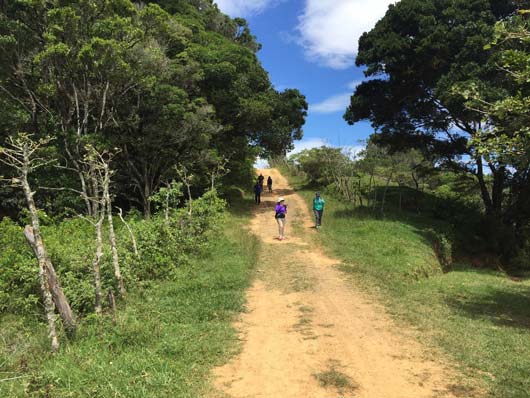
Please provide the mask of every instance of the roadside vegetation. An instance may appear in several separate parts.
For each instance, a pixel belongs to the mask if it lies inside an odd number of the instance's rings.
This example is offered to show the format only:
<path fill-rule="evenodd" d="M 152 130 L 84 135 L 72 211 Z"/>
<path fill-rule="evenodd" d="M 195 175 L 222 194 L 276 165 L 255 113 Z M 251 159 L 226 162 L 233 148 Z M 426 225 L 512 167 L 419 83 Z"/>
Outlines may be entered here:
<path fill-rule="evenodd" d="M 209 371 L 238 346 L 230 321 L 243 307 L 243 295 L 255 263 L 256 241 L 234 223 L 247 223 L 248 207 L 240 190 L 252 185 L 255 157 L 286 153 L 301 136 L 308 104 L 297 89 L 275 90 L 256 55 L 260 47 L 244 19 L 225 16 L 212 1 L 168 0 L 153 1 L 111 0 L 18 0 L 0 2 L 0 229 L 0 397 L 142 396 L 195 397 L 206 394 Z"/>
<path fill-rule="evenodd" d="M 440 258 L 438 236 L 449 236 L 453 228 L 450 221 L 436 217 L 434 213 L 399 209 L 399 195 L 391 195 L 383 215 L 380 210 L 381 201 L 376 207 L 356 205 L 342 196 L 333 182 L 326 187 L 314 182 L 298 167 L 284 164 L 280 168 L 289 178 L 290 184 L 311 204 L 315 191 L 322 190 L 326 203 L 322 228 L 318 233 L 318 241 L 329 254 L 344 261 L 341 270 L 351 278 L 356 287 L 375 295 L 395 318 L 418 331 L 417 335 L 423 342 L 440 349 L 458 364 L 470 380 L 469 387 L 486 386 L 488 397 L 530 397 L 530 385 L 527 376 L 530 365 L 530 348 L 527 343 L 530 336 L 530 281 L 525 272 L 516 277 L 510 275 L 458 250 L 456 245 L 448 268 Z M 374 189 L 384 190 L 384 186 L 375 185 Z M 378 182 L 382 184 L 387 180 L 382 178 Z"/>
<path fill-rule="evenodd" d="M 2 397 L 42 396 L 65 397 L 109 396 L 146 397 L 204 397 L 211 387 L 209 381 L 211 369 L 225 362 L 238 348 L 237 331 L 231 326 L 235 316 L 244 309 L 244 294 L 249 285 L 258 252 L 258 240 L 239 226 L 248 222 L 251 207 L 245 201 L 239 201 L 236 212 L 218 211 L 217 215 L 209 213 L 208 218 L 215 221 L 206 236 L 190 235 L 188 242 L 179 243 L 185 236 L 169 241 L 155 239 L 156 233 L 165 229 L 159 221 L 128 220 L 139 238 L 144 232 L 154 239 L 138 246 L 144 260 L 137 262 L 128 242 L 119 253 L 125 256 L 124 272 L 127 282 L 136 281 L 128 294 L 126 303 L 119 303 L 115 314 L 105 303 L 103 316 L 91 315 L 92 291 L 90 277 L 75 280 L 83 272 L 85 257 L 92 258 L 84 248 L 91 244 L 91 225 L 81 219 L 55 226 L 50 224 L 45 229 L 52 257 L 57 260 L 65 290 L 71 298 L 74 311 L 87 313 L 79 322 L 76 338 L 65 344 L 57 354 L 51 355 L 45 329 L 40 322 L 35 307 L 38 297 L 34 276 L 23 279 L 34 266 L 30 248 L 25 246 L 20 227 L 5 219 L 1 226 L 1 251 L 13 255 L 4 257 L 3 269 L 9 267 L 20 274 L 10 282 L 18 281 L 18 287 L 2 291 L 17 299 L 3 300 L 2 305 L 11 305 L 9 313 L 5 312 L 0 316 L 0 368 L 2 379 L 0 393 Z M 66 243 L 70 244 L 71 250 L 60 250 Z M 124 228 L 118 228 L 118 236 L 125 233 Z"/>
<path fill-rule="evenodd" d="M 374 130 L 362 152 L 356 154 L 332 147 L 313 148 L 276 162 L 310 203 L 316 189 L 325 191 L 327 202 L 320 239 L 327 250 L 344 261 L 343 269 L 359 286 L 377 294 L 396 316 L 420 329 L 419 335 L 442 349 L 460 364 L 471 379 L 484 381 L 492 397 L 529 397 L 530 338 L 530 195 L 529 86 L 530 34 L 529 3 L 525 1 L 467 1 L 403 0 L 391 6 L 375 27 L 360 38 L 356 65 L 365 68 L 365 80 L 355 88 L 343 118 L 350 124 L 369 122 Z"/>

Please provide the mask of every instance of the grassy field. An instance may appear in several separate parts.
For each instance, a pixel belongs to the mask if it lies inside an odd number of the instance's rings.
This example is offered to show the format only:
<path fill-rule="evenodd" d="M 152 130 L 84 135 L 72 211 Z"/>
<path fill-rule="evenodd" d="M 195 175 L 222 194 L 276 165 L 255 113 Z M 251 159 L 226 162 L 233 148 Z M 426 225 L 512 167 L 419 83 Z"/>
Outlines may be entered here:
<path fill-rule="evenodd" d="M 460 367 L 462 372 L 478 385 L 485 386 L 488 396 L 499 398 L 517 398 L 530 397 L 530 280 L 515 282 L 502 273 L 490 270 L 472 268 L 463 264 L 454 264 L 451 272 L 443 273 L 426 234 L 428 228 L 444 228 L 443 223 L 409 213 L 389 212 L 382 218 L 326 195 L 326 208 L 319 240 L 330 254 L 345 261 L 341 269 L 352 278 L 352 283 L 379 297 L 396 319 L 417 329 L 420 337 L 425 343 L 440 349 Z M 314 193 L 305 187 L 303 179 L 291 176 L 290 181 L 302 196 L 310 203 Z"/>
<path fill-rule="evenodd" d="M 193 260 L 192 265 L 181 268 L 175 281 L 149 282 L 131 292 L 126 305 L 119 308 L 116 327 L 112 323 L 110 315 L 101 319 L 87 317 L 83 320 L 76 340 L 63 348 L 56 356 L 49 355 L 44 326 L 20 318 L 4 316 L 1 320 L 0 343 L 0 397 L 172 397 L 205 397 L 210 390 L 210 372 L 213 367 L 223 363 L 239 349 L 237 334 L 232 325 L 234 316 L 244 310 L 244 293 L 250 282 L 258 251 L 258 241 L 239 226 L 248 222 L 250 207 L 243 203 L 226 221 L 225 234 L 214 242 L 208 255 Z"/>

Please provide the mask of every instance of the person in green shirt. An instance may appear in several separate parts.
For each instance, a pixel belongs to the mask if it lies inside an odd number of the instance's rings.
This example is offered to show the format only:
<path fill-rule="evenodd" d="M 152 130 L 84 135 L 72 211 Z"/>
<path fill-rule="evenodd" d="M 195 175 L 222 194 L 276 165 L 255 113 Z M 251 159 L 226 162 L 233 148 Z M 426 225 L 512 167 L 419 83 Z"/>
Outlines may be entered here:
<path fill-rule="evenodd" d="M 321 227 L 323 213 L 325 204 L 325 200 L 321 197 L 320 192 L 316 192 L 315 197 L 313 200 L 313 209 L 315 217 L 315 228 L 318 228 L 317 229 Z"/>

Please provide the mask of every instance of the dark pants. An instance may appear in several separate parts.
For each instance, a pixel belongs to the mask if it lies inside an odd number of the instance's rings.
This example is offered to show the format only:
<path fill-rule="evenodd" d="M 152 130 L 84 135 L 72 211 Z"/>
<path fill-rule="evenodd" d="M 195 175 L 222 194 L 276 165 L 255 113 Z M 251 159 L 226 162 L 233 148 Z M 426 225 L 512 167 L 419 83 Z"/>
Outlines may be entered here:
<path fill-rule="evenodd" d="M 321 226 L 323 211 L 324 210 L 314 210 L 315 220 L 316 226 Z"/>
<path fill-rule="evenodd" d="M 256 204 L 260 204 L 261 202 L 261 193 L 255 193 L 255 202 Z"/>
<path fill-rule="evenodd" d="M 270 194 L 272 191 L 272 184 L 270 184 L 269 186 L 268 184 L 268 190 Z"/>

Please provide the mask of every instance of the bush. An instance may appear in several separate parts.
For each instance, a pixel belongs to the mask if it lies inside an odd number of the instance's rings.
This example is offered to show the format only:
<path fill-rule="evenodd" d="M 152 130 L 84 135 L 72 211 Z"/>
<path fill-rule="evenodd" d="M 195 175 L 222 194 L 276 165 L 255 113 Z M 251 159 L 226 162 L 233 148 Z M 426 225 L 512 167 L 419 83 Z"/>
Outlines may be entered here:
<path fill-rule="evenodd" d="M 218 235 L 226 204 L 214 191 L 208 193 L 193 202 L 193 215 L 189 216 L 186 209 L 171 209 L 169 220 L 159 213 L 149 220 L 130 217 L 128 222 L 135 235 L 141 257 L 137 258 L 133 251 L 129 233 L 119 220 L 115 218 L 115 225 L 121 269 L 126 285 L 131 285 L 143 280 L 172 278 L 177 268 L 188 264 L 190 257 L 201 253 L 208 248 L 213 236 Z M 92 311 L 94 299 L 92 264 L 95 254 L 94 226 L 86 220 L 75 218 L 42 227 L 43 239 L 62 286 L 75 312 L 79 314 L 86 314 Z M 23 235 L 23 228 L 6 217 L 0 224 L 0 311 L 11 313 L 34 313 L 40 298 L 38 278 L 38 264 Z M 104 255 L 101 267 L 102 285 L 105 291 L 116 286 L 106 228 L 104 234 Z"/>
<path fill-rule="evenodd" d="M 25 241 L 23 234 L 23 229 L 8 218 L 4 218 L 0 223 L 0 312 L 21 313 L 28 313 L 34 310 L 39 298 L 38 265 L 30 248 Z"/>

